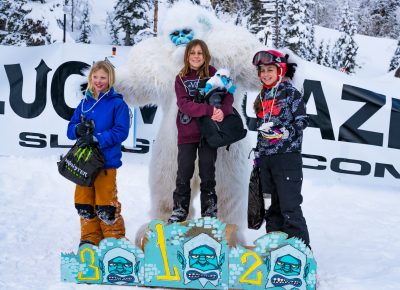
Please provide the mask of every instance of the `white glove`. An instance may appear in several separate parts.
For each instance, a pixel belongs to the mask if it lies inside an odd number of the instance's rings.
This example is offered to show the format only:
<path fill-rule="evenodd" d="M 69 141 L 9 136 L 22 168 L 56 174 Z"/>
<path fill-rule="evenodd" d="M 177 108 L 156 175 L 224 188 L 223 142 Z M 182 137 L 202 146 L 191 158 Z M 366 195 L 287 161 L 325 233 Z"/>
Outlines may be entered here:
<path fill-rule="evenodd" d="M 270 130 L 274 125 L 274 123 L 272 122 L 265 122 L 267 123 L 263 123 L 258 129 L 260 131 L 264 131 L 266 132 Z"/>

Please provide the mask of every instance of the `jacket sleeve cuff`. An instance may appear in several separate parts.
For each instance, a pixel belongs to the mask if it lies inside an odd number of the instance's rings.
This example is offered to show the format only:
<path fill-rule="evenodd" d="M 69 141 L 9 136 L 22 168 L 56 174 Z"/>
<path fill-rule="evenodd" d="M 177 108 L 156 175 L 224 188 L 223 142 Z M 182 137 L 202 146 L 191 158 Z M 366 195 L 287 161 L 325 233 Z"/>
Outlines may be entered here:
<path fill-rule="evenodd" d="M 206 112 L 208 116 L 212 116 L 214 112 L 214 107 L 210 105 L 208 105 L 207 110 Z"/>

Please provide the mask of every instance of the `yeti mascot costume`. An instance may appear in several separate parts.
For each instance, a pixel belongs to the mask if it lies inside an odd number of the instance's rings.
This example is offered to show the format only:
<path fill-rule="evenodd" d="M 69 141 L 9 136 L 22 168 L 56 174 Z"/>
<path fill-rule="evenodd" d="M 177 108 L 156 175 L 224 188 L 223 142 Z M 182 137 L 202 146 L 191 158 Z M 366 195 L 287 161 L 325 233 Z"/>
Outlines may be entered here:
<path fill-rule="evenodd" d="M 177 135 L 176 118 L 178 110 L 174 85 L 175 77 L 183 66 L 183 57 L 186 43 L 190 40 L 196 38 L 204 40 L 209 48 L 211 56 L 211 63 L 216 69 L 227 68 L 237 89 L 234 98 L 234 107 L 240 110 L 243 94 L 249 90 L 258 90 L 260 85 L 255 68 L 252 64 L 252 57 L 258 51 L 264 48 L 253 35 L 243 28 L 230 24 L 224 23 L 215 17 L 213 12 L 185 1 L 176 3 L 162 15 L 160 15 L 159 36 L 145 40 L 132 47 L 125 65 L 117 69 L 116 86 L 124 96 L 130 105 L 141 106 L 148 104 L 156 104 L 162 111 L 162 121 L 153 145 L 150 166 L 150 175 L 149 180 L 151 199 L 150 218 L 166 221 L 172 213 L 177 167 Z M 247 204 L 248 180 L 250 172 L 248 156 L 251 146 L 246 138 L 231 145 L 228 152 L 225 147 L 219 148 L 216 164 L 216 191 L 218 198 L 218 218 L 225 223 L 236 224 L 241 229 L 247 228 Z M 196 169 L 192 181 L 192 200 L 199 190 L 199 184 L 198 169 Z M 147 229 L 147 225 L 143 225 L 136 235 L 137 245 Z M 193 217 L 194 210 L 192 201 L 188 219 Z"/>

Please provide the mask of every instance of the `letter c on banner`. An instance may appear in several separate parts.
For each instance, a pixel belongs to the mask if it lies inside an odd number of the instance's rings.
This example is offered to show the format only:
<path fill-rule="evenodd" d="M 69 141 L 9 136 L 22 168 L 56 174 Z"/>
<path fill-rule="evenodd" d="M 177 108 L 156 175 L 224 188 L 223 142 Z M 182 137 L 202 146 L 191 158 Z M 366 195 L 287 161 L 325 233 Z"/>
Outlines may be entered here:
<path fill-rule="evenodd" d="M 64 63 L 58 67 L 54 74 L 51 85 L 51 97 L 54 109 L 58 115 L 64 119 L 69 121 L 73 115 L 74 109 L 70 107 L 66 104 L 64 95 L 65 83 L 68 77 L 73 74 L 78 74 L 82 76 L 84 75 L 83 72 L 84 70 L 89 68 L 91 66 L 83 62 L 75 61 L 70 61 Z"/>

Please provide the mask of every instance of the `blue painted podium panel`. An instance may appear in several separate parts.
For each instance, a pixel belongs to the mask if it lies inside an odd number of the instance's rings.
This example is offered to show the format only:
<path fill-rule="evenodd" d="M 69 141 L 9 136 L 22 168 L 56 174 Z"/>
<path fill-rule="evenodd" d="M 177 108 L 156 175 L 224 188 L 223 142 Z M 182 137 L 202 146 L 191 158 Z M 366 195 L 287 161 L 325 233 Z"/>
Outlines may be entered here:
<path fill-rule="evenodd" d="M 316 262 L 310 249 L 300 240 L 296 238 L 288 238 L 286 233 L 275 232 L 264 235 L 255 241 L 255 245 L 250 249 L 239 245 L 235 247 L 228 247 L 226 225 L 215 218 L 202 218 L 195 220 L 190 220 L 182 223 L 168 224 L 159 220 L 153 220 L 150 224 L 145 245 L 144 252 L 127 240 L 106 239 L 102 241 L 99 246 L 85 245 L 79 248 L 78 253 L 61 253 L 61 280 L 67 282 L 97 284 L 195 289 L 295 289 L 314 290 L 316 286 Z"/>

